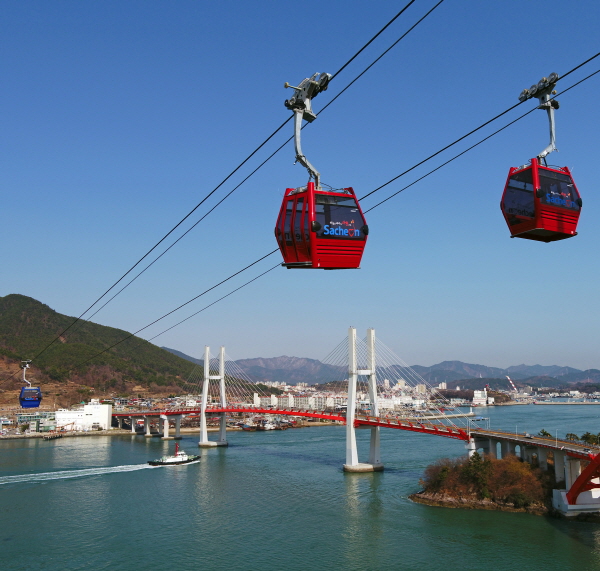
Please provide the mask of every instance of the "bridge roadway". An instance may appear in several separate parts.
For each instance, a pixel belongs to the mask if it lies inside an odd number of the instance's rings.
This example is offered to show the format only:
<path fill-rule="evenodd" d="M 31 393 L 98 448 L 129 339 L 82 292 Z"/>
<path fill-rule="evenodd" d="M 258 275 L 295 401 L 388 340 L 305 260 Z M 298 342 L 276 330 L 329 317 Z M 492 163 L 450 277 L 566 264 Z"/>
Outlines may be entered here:
<path fill-rule="evenodd" d="M 442 415 L 432 415 L 432 419 L 394 415 L 376 417 L 358 413 L 355 419 L 355 427 L 381 427 L 428 434 L 461 440 L 468 442 L 472 439 L 489 439 L 521 446 L 536 447 L 560 451 L 571 457 L 586 460 L 593 458 L 600 453 L 600 447 L 553 438 L 526 435 L 503 431 L 475 428 L 464 428 L 430 421 L 438 418 Z M 206 408 L 206 414 L 237 413 L 269 414 L 321 419 L 346 423 L 346 413 L 332 410 L 319 410 L 295 408 L 269 408 L 231 404 L 224 407 L 218 406 L 210 406 Z M 146 417 L 195 416 L 201 414 L 201 409 L 196 407 L 182 407 L 174 409 L 119 412 L 113 414 L 114 418 Z M 447 415 L 448 419 L 459 415 Z"/>

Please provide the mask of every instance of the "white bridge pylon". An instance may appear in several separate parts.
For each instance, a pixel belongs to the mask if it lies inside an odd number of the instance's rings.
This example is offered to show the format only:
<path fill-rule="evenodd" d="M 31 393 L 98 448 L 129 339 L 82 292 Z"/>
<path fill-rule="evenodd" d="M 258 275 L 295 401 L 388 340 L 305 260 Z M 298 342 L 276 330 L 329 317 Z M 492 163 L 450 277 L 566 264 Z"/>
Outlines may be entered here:
<path fill-rule="evenodd" d="M 205 346 L 204 359 L 204 373 L 202 395 L 200 421 L 200 434 L 199 447 L 203 447 L 228 446 L 226 434 L 226 412 L 220 413 L 220 424 L 218 440 L 213 442 L 208 439 L 206 412 L 208 401 L 210 380 L 219 380 L 220 406 L 224 409 L 227 405 L 225 386 L 225 347 L 221 345 L 219 355 L 219 375 L 210 375 L 210 350 L 209 346 Z"/>
<path fill-rule="evenodd" d="M 371 412 L 373 416 L 378 417 L 376 374 L 375 330 L 371 328 L 367 330 L 366 342 L 367 346 L 367 369 L 357 369 L 356 331 L 355 327 L 350 327 L 348 333 L 348 391 L 346 425 L 346 462 L 342 468 L 347 472 L 365 472 L 382 471 L 384 467 L 381 461 L 380 452 L 380 426 L 371 427 L 371 433 L 368 463 L 359 463 L 358 456 L 355 430 L 357 382 L 359 376 L 368 376 L 368 389 Z"/>

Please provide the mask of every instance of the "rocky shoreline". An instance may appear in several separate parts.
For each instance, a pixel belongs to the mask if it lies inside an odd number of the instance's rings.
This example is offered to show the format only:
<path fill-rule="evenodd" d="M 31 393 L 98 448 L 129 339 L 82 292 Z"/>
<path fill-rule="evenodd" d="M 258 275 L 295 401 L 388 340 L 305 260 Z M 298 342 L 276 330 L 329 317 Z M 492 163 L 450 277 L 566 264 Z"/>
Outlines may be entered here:
<path fill-rule="evenodd" d="M 527 513 L 537 515 L 553 515 L 553 509 L 543 504 L 533 504 L 526 507 L 515 507 L 514 504 L 496 502 L 490 499 L 483 499 L 459 497 L 454 497 L 446 494 L 436 493 L 430 493 L 422 491 L 417 493 L 409 495 L 409 499 L 415 502 L 430 506 L 452 508 L 511 512 L 516 513 Z"/>

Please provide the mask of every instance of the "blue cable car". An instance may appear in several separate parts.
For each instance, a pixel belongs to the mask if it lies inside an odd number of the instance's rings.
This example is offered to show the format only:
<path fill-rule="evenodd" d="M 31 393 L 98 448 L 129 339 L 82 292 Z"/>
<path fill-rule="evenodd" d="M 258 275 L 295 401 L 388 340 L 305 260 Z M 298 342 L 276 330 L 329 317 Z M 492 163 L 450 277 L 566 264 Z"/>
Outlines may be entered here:
<path fill-rule="evenodd" d="M 35 408 L 39 407 L 42 399 L 42 393 L 40 387 L 32 387 L 30 382 L 26 378 L 26 370 L 29 366 L 30 360 L 22 361 L 21 366 L 23 370 L 23 382 L 29 385 L 21 388 L 19 399 L 20 405 L 23 408 Z"/>

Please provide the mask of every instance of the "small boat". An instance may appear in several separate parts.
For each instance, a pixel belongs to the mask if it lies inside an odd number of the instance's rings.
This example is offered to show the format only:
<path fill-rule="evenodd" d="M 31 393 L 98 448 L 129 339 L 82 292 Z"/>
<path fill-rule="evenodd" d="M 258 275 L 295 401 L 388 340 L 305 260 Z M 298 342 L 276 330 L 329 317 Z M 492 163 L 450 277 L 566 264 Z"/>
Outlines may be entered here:
<path fill-rule="evenodd" d="M 179 450 L 179 445 L 180 444 L 176 443 L 175 454 L 172 456 L 164 456 L 156 460 L 148 461 L 148 464 L 152 466 L 169 466 L 174 465 L 187 464 L 199 461 L 201 455 L 189 455 L 182 450 Z"/>

